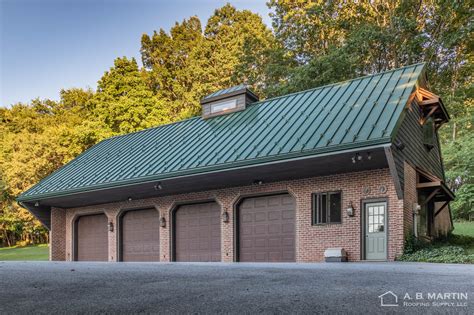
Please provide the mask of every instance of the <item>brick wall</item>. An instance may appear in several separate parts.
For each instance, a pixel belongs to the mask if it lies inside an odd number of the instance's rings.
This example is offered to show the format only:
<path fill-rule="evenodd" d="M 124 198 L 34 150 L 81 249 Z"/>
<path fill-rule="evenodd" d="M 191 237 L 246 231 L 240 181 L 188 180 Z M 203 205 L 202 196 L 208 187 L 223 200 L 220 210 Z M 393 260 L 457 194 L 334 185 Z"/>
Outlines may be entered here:
<path fill-rule="evenodd" d="M 66 245 L 67 241 L 66 232 L 66 210 L 52 207 L 51 212 L 51 221 L 50 244 L 50 257 L 49 257 L 51 261 L 62 261 L 66 260 Z"/>
<path fill-rule="evenodd" d="M 119 226 L 116 221 L 122 210 L 153 207 L 157 208 L 166 221 L 166 227 L 160 229 L 160 253 L 161 261 L 170 261 L 170 237 L 171 233 L 170 212 L 182 203 L 203 200 L 215 200 L 221 207 L 222 211 L 228 211 L 230 215 L 230 222 L 226 223 L 222 222 L 221 229 L 222 262 L 234 262 L 234 219 L 233 215 L 234 207 L 238 201 L 248 195 L 278 192 L 287 192 L 294 196 L 296 203 L 296 257 L 298 262 L 309 262 L 322 261 L 324 250 L 329 247 L 343 247 L 348 252 L 349 260 L 356 261 L 361 259 L 361 206 L 363 200 L 367 200 L 384 198 L 388 202 L 389 224 L 388 228 L 389 244 L 388 257 L 390 261 L 403 252 L 403 248 L 405 224 L 404 204 L 402 200 L 398 200 L 390 173 L 388 169 L 376 170 L 279 182 L 184 194 L 138 200 L 127 201 L 86 207 L 67 209 L 63 227 L 52 226 L 52 239 L 64 234 L 61 229 L 65 230 L 65 260 L 72 260 L 73 242 L 72 244 L 73 223 L 77 216 L 102 212 L 106 214 L 110 222 L 114 223 L 115 228 L 113 232 L 109 232 L 109 261 L 117 261 L 117 238 Z M 316 226 L 311 225 L 311 194 L 317 192 L 332 191 L 342 190 L 342 223 Z M 355 209 L 355 217 L 348 217 L 345 210 L 351 202 Z M 52 241 L 52 247 L 61 246 L 59 241 Z M 60 215 L 55 211 L 53 216 Z"/>

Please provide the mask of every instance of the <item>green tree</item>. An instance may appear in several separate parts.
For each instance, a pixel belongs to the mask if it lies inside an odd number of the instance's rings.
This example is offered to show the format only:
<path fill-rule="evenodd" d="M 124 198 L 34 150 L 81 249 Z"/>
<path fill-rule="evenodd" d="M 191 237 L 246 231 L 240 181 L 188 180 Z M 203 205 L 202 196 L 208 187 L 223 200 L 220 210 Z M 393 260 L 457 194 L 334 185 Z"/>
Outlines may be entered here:
<path fill-rule="evenodd" d="M 140 70 L 134 58 L 130 60 L 125 57 L 123 58 L 117 58 L 114 63 L 114 67 L 107 71 L 99 81 L 97 91 L 87 104 L 88 108 L 88 118 L 82 125 L 80 129 L 84 143 L 92 144 L 98 141 L 109 137 L 115 135 L 132 132 L 169 122 L 169 111 L 164 102 L 154 95 L 150 88 L 147 86 L 145 78 L 146 74 Z"/>
<path fill-rule="evenodd" d="M 263 23 L 261 17 L 247 10 L 238 10 L 229 4 L 220 8 L 209 18 L 203 32 L 200 20 L 196 16 L 175 24 L 168 33 L 164 30 L 155 31 L 151 37 L 145 34 L 142 37 L 142 59 L 144 66 L 147 70 L 149 85 L 156 94 L 171 107 L 171 114 L 172 120 L 185 118 L 198 114 L 200 110 L 199 100 L 204 96 L 214 91 L 244 82 L 253 85 L 259 92 L 265 83 L 264 72 L 261 67 L 265 60 L 265 55 L 274 44 L 274 38 L 271 32 Z"/>
<path fill-rule="evenodd" d="M 206 50 L 202 48 L 206 44 L 202 33 L 201 22 L 197 17 L 193 17 L 180 23 L 176 23 L 171 29 L 169 34 L 163 29 L 154 32 L 151 38 L 145 33 L 142 37 L 142 46 L 141 50 L 143 63 L 147 71 L 149 85 L 158 97 L 165 102 L 169 108 L 172 121 L 173 120 L 185 118 L 197 113 L 199 110 L 199 101 L 202 91 L 202 85 L 207 79 L 201 76 L 203 72 L 203 64 L 206 57 Z"/>

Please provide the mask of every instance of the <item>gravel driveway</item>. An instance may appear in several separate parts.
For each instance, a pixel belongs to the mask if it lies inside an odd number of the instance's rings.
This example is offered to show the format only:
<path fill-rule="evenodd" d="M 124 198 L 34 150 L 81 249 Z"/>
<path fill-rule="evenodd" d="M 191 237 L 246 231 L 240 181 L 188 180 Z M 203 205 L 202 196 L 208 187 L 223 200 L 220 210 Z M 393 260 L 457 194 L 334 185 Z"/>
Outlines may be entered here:
<path fill-rule="evenodd" d="M 409 263 L 321 263 L 317 264 L 177 263 L 80 263 L 52 262 L 0 262 L 0 279 L 2 290 L 0 297 L 0 313 L 96 313 L 313 313 L 372 313 L 389 312 L 474 314 L 474 265 L 462 265 Z M 378 296 L 389 290 L 398 295 L 398 306 L 381 306 Z M 393 304 L 389 293 L 386 303 Z M 416 299 L 416 293 L 421 293 L 422 299 Z M 408 299 L 406 293 L 413 299 Z"/>

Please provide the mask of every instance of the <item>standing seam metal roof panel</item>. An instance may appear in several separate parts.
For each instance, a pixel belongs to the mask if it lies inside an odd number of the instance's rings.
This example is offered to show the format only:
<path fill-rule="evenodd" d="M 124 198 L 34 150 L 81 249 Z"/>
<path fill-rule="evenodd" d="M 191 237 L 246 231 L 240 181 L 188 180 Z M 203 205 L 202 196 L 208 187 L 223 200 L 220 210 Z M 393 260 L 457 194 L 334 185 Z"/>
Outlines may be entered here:
<path fill-rule="evenodd" d="M 393 132 L 410 95 L 413 91 L 424 68 L 422 63 L 386 72 L 253 103 L 246 110 L 204 120 L 198 117 L 107 139 L 95 145 L 64 166 L 53 173 L 19 196 L 18 201 L 38 200 L 42 198 L 142 182 L 216 171 L 317 154 L 390 142 Z"/>

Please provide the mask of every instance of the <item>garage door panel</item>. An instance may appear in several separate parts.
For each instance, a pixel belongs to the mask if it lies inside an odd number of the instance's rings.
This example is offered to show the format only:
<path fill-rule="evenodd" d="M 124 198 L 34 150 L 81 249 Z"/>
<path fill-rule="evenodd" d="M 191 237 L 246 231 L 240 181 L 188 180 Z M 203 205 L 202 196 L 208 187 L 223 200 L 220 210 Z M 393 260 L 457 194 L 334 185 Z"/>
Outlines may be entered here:
<path fill-rule="evenodd" d="M 281 245 L 281 238 L 271 238 L 269 239 L 268 240 L 268 247 L 273 248 L 279 248 Z"/>
<path fill-rule="evenodd" d="M 272 196 L 274 197 L 268 197 L 268 206 L 277 206 L 279 205 L 281 201 L 280 202 L 281 197 L 277 196 Z"/>
<path fill-rule="evenodd" d="M 221 243 L 220 208 L 217 203 L 206 203 L 180 206 L 176 211 L 174 216 L 175 220 L 175 261 L 221 261 Z"/>
<path fill-rule="evenodd" d="M 268 220 L 271 221 L 276 220 L 280 220 L 281 216 L 281 213 L 278 211 L 272 211 L 268 213 Z"/>
<path fill-rule="evenodd" d="M 293 247 L 294 243 L 294 238 L 287 238 L 283 237 L 281 241 L 282 245 L 283 246 L 287 248 L 289 247 Z"/>
<path fill-rule="evenodd" d="M 249 222 L 253 222 L 253 215 L 251 214 L 242 214 L 241 217 L 241 222 L 245 223 Z M 246 209 L 250 209 L 248 206 Z"/>
<path fill-rule="evenodd" d="M 98 215 L 89 215 L 78 218 L 77 225 L 77 235 L 76 233 L 77 241 L 77 261 L 108 261 L 108 233 L 107 226 L 108 220 L 104 213 Z"/>
<path fill-rule="evenodd" d="M 289 205 L 294 206 L 295 202 L 293 197 L 290 195 L 288 194 L 284 196 L 281 200 L 281 204 L 284 205 Z"/>
<path fill-rule="evenodd" d="M 254 207 L 257 208 L 263 208 L 267 207 L 268 200 L 266 199 L 254 199 Z"/>
<path fill-rule="evenodd" d="M 282 255 L 282 260 L 285 261 L 295 261 L 295 255 L 293 251 L 289 252 L 283 252 Z"/>
<path fill-rule="evenodd" d="M 253 261 L 260 262 L 269 261 L 276 262 L 295 261 L 295 218 L 296 208 L 294 198 L 287 194 L 266 196 L 245 199 L 239 208 L 239 257 L 240 261 Z"/>
<path fill-rule="evenodd" d="M 282 254 L 279 252 L 270 252 L 269 255 L 269 260 L 272 262 L 278 262 L 282 260 Z"/>
<path fill-rule="evenodd" d="M 282 224 L 281 226 L 282 232 L 283 234 L 287 234 L 294 233 L 295 229 L 295 228 L 294 224 L 286 223 L 288 224 Z"/>
<path fill-rule="evenodd" d="M 159 261 L 160 257 L 159 244 L 159 213 L 154 209 L 144 209 L 142 210 L 135 210 L 126 212 L 122 217 L 121 222 L 121 239 L 122 261 Z"/>
<path fill-rule="evenodd" d="M 253 246 L 253 240 L 251 239 L 242 239 L 244 240 L 240 240 L 240 244 L 241 248 L 252 248 Z M 241 256 L 245 255 L 246 253 L 247 252 L 243 252 L 242 254 L 241 252 Z"/>
<path fill-rule="evenodd" d="M 255 217 L 255 222 L 262 222 L 267 221 L 267 214 L 265 213 L 256 213 L 254 217 Z"/>
<path fill-rule="evenodd" d="M 270 225 L 268 228 L 268 234 L 280 234 L 281 232 L 281 226 L 279 225 Z"/>
<path fill-rule="evenodd" d="M 255 253 L 255 261 L 258 262 L 264 262 L 268 261 L 268 254 L 266 253 L 261 252 L 259 253 Z"/>
<path fill-rule="evenodd" d="M 244 226 L 243 228 L 242 226 L 241 233 L 241 237 L 251 236 L 253 233 L 253 226 Z"/>
<path fill-rule="evenodd" d="M 267 225 L 258 225 L 254 227 L 254 234 L 256 235 L 267 234 L 267 229 L 268 229 Z"/>
<path fill-rule="evenodd" d="M 265 248 L 267 246 L 266 241 L 268 240 L 264 239 L 261 239 L 261 238 L 259 239 L 255 239 L 255 243 L 254 246 L 256 247 Z"/>
<path fill-rule="evenodd" d="M 293 219 L 295 215 L 295 214 L 294 210 L 284 210 L 286 211 L 282 211 L 282 219 Z"/>

